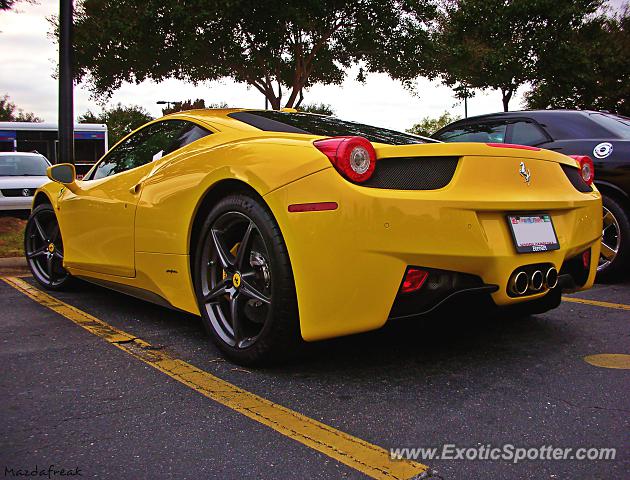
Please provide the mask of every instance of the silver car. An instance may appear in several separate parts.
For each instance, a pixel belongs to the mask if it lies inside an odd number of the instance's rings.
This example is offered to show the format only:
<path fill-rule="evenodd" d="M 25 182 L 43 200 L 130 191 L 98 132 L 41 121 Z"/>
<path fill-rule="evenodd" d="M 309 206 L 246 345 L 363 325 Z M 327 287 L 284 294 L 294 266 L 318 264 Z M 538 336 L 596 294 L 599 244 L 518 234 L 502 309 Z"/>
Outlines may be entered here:
<path fill-rule="evenodd" d="M 52 164 L 42 155 L 37 153 L 17 152 L 0 152 L 0 213 L 11 211 L 21 211 L 26 212 L 30 210 L 35 190 L 48 181 L 46 170 Z"/>

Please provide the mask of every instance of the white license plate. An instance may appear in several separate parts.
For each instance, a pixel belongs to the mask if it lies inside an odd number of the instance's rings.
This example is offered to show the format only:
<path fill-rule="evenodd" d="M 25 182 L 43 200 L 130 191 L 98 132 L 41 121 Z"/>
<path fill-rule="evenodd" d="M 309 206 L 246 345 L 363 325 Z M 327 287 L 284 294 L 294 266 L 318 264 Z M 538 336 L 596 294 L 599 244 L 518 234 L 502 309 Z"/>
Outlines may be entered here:
<path fill-rule="evenodd" d="M 508 220 L 517 252 L 521 253 L 525 253 L 547 251 L 559 249 L 559 245 L 551 217 L 549 214 L 538 214 L 536 215 L 508 215 Z"/>

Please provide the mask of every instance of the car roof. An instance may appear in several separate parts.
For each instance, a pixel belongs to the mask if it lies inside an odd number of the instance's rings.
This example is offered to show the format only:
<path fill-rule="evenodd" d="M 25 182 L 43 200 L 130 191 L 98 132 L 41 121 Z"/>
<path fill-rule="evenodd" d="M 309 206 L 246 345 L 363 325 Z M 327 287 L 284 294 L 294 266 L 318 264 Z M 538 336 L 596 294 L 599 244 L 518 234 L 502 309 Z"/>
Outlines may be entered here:
<path fill-rule="evenodd" d="M 26 152 L 21 152 L 15 151 L 13 152 L 0 152 L 0 156 L 37 156 L 44 157 L 46 156 L 40 153 Z"/>
<path fill-rule="evenodd" d="M 203 122 L 218 124 L 239 130 L 252 131 L 260 131 L 259 129 L 237 119 L 229 116 L 233 112 L 247 112 L 254 113 L 268 111 L 263 109 L 239 108 L 224 108 L 222 109 L 198 109 L 182 111 L 167 115 L 157 120 L 179 118 L 191 118 Z M 319 114 L 298 111 L 293 109 L 281 109 L 280 112 L 306 114 L 320 116 Z"/>
<path fill-rule="evenodd" d="M 464 123 L 469 122 L 474 123 L 479 121 L 483 121 L 507 117 L 525 117 L 537 119 L 556 119 L 566 117 L 584 116 L 595 113 L 610 113 L 608 112 L 600 112 L 593 110 L 578 110 L 550 109 L 548 110 L 523 110 L 503 112 L 497 112 L 489 114 L 474 116 L 459 120 L 452 123 Z"/>

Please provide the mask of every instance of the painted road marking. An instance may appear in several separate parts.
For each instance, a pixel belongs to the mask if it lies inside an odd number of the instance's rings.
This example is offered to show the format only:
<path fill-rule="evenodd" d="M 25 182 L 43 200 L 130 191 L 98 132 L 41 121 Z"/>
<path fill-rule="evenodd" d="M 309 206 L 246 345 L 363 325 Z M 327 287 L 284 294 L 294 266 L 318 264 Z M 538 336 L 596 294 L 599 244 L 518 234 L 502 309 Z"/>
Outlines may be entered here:
<path fill-rule="evenodd" d="M 588 363 L 594 366 L 606 368 L 617 369 L 630 369 L 630 355 L 626 354 L 598 354 L 594 355 L 590 355 L 583 358 Z"/>
<path fill-rule="evenodd" d="M 569 297 L 563 296 L 562 299 L 564 301 L 591 305 L 603 307 L 608 308 L 624 310 L 630 310 L 630 305 L 613 303 L 586 299 L 573 297 Z"/>
<path fill-rule="evenodd" d="M 131 334 L 118 329 L 97 318 L 47 294 L 16 277 L 5 277 L 1 279 L 40 304 L 67 318 L 76 324 L 127 353 L 207 397 L 283 434 L 288 437 L 330 457 L 375 479 L 408 479 L 417 477 L 428 471 L 428 466 L 408 460 L 392 460 L 388 450 L 372 444 L 251 393 L 156 348 Z"/>

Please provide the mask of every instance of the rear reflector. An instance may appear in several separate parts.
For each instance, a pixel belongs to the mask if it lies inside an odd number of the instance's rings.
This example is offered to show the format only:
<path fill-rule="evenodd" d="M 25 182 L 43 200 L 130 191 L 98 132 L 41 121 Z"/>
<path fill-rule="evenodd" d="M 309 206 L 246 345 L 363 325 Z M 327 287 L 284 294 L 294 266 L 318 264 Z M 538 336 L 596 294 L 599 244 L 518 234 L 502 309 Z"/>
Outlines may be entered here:
<path fill-rule="evenodd" d="M 409 268 L 406 273 L 403 283 L 400 290 L 401 293 L 407 293 L 412 292 L 418 290 L 422 287 L 426 280 L 428 276 L 428 272 L 426 271 L 414 268 Z"/>
<path fill-rule="evenodd" d="M 590 265 L 590 252 L 591 254 L 590 248 L 582 253 L 582 260 L 583 266 L 585 269 L 589 269 Z"/>
<path fill-rule="evenodd" d="M 318 211 L 335 210 L 338 208 L 338 204 L 335 202 L 320 202 L 316 203 L 312 203 L 294 204 L 288 206 L 288 212 L 303 212 Z"/>
<path fill-rule="evenodd" d="M 537 147 L 513 144 L 501 143 L 486 143 L 487 146 L 495 147 L 500 148 L 507 148 L 518 149 L 536 151 L 540 151 L 541 149 Z"/>

